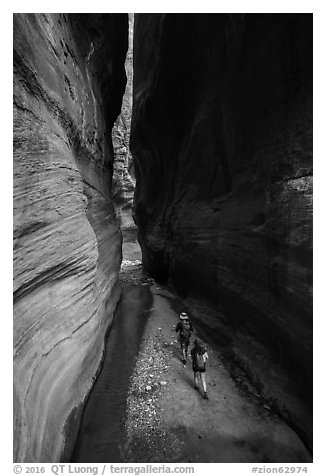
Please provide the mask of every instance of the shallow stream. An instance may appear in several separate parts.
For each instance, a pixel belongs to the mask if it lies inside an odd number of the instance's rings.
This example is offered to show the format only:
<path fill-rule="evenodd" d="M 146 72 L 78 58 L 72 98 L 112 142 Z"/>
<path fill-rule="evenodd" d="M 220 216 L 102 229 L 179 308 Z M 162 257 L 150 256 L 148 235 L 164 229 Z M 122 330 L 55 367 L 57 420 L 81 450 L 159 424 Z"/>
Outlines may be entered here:
<path fill-rule="evenodd" d="M 129 385 L 129 380 L 133 370 L 152 302 L 152 296 L 148 286 L 129 284 L 123 284 L 122 294 L 106 344 L 106 351 L 101 371 L 88 398 L 83 414 L 77 441 L 71 462 L 123 462 L 123 447 L 125 439 L 124 426 L 127 396 Z"/>

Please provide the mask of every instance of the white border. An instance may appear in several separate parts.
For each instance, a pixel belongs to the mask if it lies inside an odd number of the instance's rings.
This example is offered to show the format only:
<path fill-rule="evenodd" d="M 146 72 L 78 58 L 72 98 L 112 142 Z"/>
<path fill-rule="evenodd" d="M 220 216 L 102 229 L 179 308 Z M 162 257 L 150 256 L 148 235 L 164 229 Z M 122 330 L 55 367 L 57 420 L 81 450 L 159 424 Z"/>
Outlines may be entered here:
<path fill-rule="evenodd" d="M 8 2 L 2 9 L 1 21 L 1 95 L 2 99 L 1 130 L 1 205 L 2 230 L 1 237 L 1 300 L 2 304 L 1 323 L 1 378 L 2 382 L 1 401 L 2 417 L 1 434 L 1 464 L 7 468 L 2 474 L 12 474 L 12 301 L 12 141 L 12 13 L 17 12 L 109 12 L 186 12 L 210 12 L 214 13 L 261 12 L 265 13 L 314 12 L 314 174 L 315 178 L 314 195 L 314 380 L 314 464 L 309 466 L 309 474 L 326 474 L 325 455 L 325 394 L 324 390 L 325 368 L 325 318 L 324 309 L 325 281 L 325 241 L 324 237 L 326 211 L 324 194 L 326 174 L 325 165 L 326 157 L 324 151 L 325 146 L 326 108 L 325 98 L 326 80 L 325 70 L 326 54 L 326 30 L 325 1 L 292 1 L 288 0 L 268 2 L 259 1 L 233 1 L 223 2 L 201 1 L 196 3 L 171 1 L 159 2 L 134 2 L 121 0 L 117 2 L 73 2 L 65 1 L 47 2 L 33 1 L 29 2 L 19 1 Z M 250 474 L 250 464 L 196 465 L 196 474 L 239 474 L 243 475 Z"/>

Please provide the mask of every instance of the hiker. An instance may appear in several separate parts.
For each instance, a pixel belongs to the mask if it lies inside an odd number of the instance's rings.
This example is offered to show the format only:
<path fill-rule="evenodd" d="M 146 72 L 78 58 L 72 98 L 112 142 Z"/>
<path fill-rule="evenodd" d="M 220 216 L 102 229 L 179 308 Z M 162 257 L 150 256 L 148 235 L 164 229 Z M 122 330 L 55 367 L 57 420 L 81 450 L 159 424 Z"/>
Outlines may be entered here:
<path fill-rule="evenodd" d="M 179 317 L 180 317 L 180 320 L 176 327 L 175 331 L 180 333 L 179 334 L 179 341 L 180 343 L 183 356 L 182 362 L 185 366 L 186 365 L 188 353 L 188 348 L 189 346 L 191 333 L 193 332 L 193 328 L 191 323 L 189 320 L 188 315 L 184 312 L 182 312 Z"/>
<path fill-rule="evenodd" d="M 201 381 L 204 393 L 204 399 L 208 399 L 206 383 L 205 378 L 206 362 L 208 358 L 208 353 L 207 355 L 206 347 L 200 342 L 196 339 L 194 343 L 194 347 L 191 351 L 193 371 L 194 373 L 194 388 L 198 391 L 199 375 Z"/>

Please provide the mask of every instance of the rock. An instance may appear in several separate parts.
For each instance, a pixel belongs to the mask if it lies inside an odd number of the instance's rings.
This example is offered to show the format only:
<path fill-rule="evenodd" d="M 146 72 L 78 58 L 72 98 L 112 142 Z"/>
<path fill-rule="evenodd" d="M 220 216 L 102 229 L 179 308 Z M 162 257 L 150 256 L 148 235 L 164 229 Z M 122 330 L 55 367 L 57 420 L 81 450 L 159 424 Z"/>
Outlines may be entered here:
<path fill-rule="evenodd" d="M 198 317 L 210 328 L 215 328 L 220 343 L 236 350 L 239 359 L 247 362 L 254 347 L 265 346 L 264 359 L 250 363 L 252 372 L 273 397 L 279 383 L 272 385 L 267 363 L 277 359 L 284 372 L 286 384 L 280 391 L 292 420 L 311 444 L 312 356 L 312 15 L 203 14 L 199 15 L 139 14 L 135 17 L 134 56 L 134 88 L 133 121 L 130 143 L 136 167 L 135 211 L 145 270 L 162 283 L 170 283 L 180 296 L 199 308 Z M 248 333 L 254 336 L 255 344 L 245 341 Z M 205 304 L 206 312 L 199 307 L 198 301 Z M 292 396 L 301 404 L 291 404 Z M 291 399 L 285 396 L 291 390 Z"/>
<path fill-rule="evenodd" d="M 125 81 L 124 60 L 127 47 L 127 16 L 118 14 L 107 15 L 51 14 L 14 14 L 14 396 L 14 462 L 57 462 L 64 458 L 69 459 L 78 426 L 82 404 L 91 388 L 100 364 L 104 347 L 104 337 L 119 298 L 117 280 L 121 259 L 121 240 L 111 198 L 111 172 L 113 159 L 110 131 L 120 110 Z M 66 432 L 69 437 L 64 451 Z M 107 66 L 114 61 L 114 69 Z"/>
<path fill-rule="evenodd" d="M 116 213 L 119 217 L 122 230 L 131 228 L 136 229 L 135 224 L 132 218 L 132 205 L 135 185 L 135 181 L 133 175 L 133 162 L 129 147 L 129 143 L 131 120 L 132 98 L 132 88 L 133 70 L 132 66 L 133 60 L 132 37 L 133 33 L 133 14 L 129 14 L 129 46 L 125 64 L 127 79 L 126 89 L 123 98 L 121 112 L 114 125 L 112 133 L 115 159 L 113 173 L 113 182 L 112 193 L 115 204 Z M 133 264 L 140 264 L 141 260 L 135 260 Z"/>
<path fill-rule="evenodd" d="M 148 385 L 145 387 L 146 391 L 150 391 L 152 388 L 152 387 Z"/>
<path fill-rule="evenodd" d="M 167 381 L 161 381 L 158 383 L 162 386 L 163 386 L 167 385 Z"/>

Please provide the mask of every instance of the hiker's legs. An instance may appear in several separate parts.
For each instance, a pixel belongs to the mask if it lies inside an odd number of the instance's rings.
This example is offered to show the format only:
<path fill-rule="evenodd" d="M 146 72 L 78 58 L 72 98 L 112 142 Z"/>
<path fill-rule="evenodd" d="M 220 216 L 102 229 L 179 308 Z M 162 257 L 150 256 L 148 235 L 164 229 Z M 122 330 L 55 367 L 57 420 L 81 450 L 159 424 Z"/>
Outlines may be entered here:
<path fill-rule="evenodd" d="M 207 391 L 206 383 L 205 378 L 205 372 L 200 372 L 200 377 L 203 388 L 204 393 L 208 392 Z"/>
<path fill-rule="evenodd" d="M 197 390 L 199 384 L 199 380 L 198 376 L 199 372 L 195 371 L 194 372 L 194 385 Z"/>
<path fill-rule="evenodd" d="M 187 353 L 188 347 L 185 341 L 183 340 L 180 341 L 182 352 L 183 358 L 182 360 L 184 364 L 187 360 Z"/>

